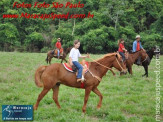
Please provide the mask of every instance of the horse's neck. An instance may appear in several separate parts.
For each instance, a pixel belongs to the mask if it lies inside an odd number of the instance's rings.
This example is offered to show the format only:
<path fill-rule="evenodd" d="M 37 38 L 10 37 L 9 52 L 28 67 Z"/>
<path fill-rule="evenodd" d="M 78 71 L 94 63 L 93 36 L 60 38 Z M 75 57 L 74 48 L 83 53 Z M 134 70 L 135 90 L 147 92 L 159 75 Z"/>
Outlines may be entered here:
<path fill-rule="evenodd" d="M 133 54 L 130 54 L 133 62 L 133 64 L 140 55 L 140 52 L 137 52 Z"/>
<path fill-rule="evenodd" d="M 153 55 L 152 51 L 150 51 L 147 53 L 150 59 L 152 59 L 154 54 Z"/>
<path fill-rule="evenodd" d="M 105 75 L 108 70 L 109 67 L 111 67 L 111 66 L 113 62 L 113 57 L 110 57 L 110 61 L 109 61 L 105 59 L 97 61 L 97 63 L 96 62 L 92 62 L 91 64 L 90 71 L 91 71 L 101 78 Z M 98 63 L 101 63 L 99 65 Z M 105 65 L 106 67 L 104 67 Z M 108 68 L 106 68 L 107 66 Z M 101 65 L 100 65 L 101 64 L 103 64 Z"/>

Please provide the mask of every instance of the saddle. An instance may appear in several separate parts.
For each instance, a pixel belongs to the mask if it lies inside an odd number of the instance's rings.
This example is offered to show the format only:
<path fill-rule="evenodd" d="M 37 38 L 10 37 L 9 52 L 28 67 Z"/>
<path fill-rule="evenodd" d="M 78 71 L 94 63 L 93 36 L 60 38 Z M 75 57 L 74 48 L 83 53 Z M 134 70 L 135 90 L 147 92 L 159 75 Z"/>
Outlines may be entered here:
<path fill-rule="evenodd" d="M 129 53 L 129 52 L 123 54 L 125 54 L 126 61 L 128 59 Z M 122 56 L 120 54 L 120 58 L 122 61 Z"/>
<path fill-rule="evenodd" d="M 71 72 L 76 73 L 77 72 L 77 68 L 74 64 L 72 67 L 69 63 L 63 63 L 63 65 L 65 68 L 67 70 Z M 83 67 L 83 74 L 84 74 L 88 71 L 89 65 L 89 63 L 84 61 L 80 62 L 80 63 Z"/>
<path fill-rule="evenodd" d="M 83 76 L 89 71 L 93 77 L 95 78 L 100 82 L 102 79 L 99 77 L 90 72 L 89 69 L 89 62 L 87 62 L 84 60 L 81 62 L 79 63 L 83 66 L 83 70 L 82 75 Z M 63 63 L 64 68 L 68 71 L 74 73 L 76 73 L 76 76 L 77 76 L 77 72 L 76 72 L 77 68 L 73 65 L 72 67 L 69 63 Z M 84 82 L 82 80 L 81 84 L 81 88 L 83 88 L 84 83 L 83 85 Z M 85 77 L 84 80 L 85 82 Z M 76 69 L 73 69 L 74 68 Z"/>
<path fill-rule="evenodd" d="M 58 49 L 54 49 L 54 55 L 58 55 Z M 63 56 L 63 48 L 61 48 L 60 51 L 60 56 Z"/>

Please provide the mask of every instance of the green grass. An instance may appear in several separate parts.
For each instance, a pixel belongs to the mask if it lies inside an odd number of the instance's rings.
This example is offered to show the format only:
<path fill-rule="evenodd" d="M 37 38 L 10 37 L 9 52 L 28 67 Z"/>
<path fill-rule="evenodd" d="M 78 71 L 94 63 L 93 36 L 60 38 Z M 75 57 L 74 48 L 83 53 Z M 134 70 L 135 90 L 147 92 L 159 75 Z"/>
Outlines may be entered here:
<path fill-rule="evenodd" d="M 78 121 L 84 122 L 95 121 L 113 121 L 136 122 L 155 122 L 155 99 L 156 95 L 155 86 L 155 78 L 156 76 L 154 72 L 155 68 L 155 59 L 153 59 L 149 68 L 149 78 L 142 78 L 141 76 L 144 72 L 143 67 L 133 66 L 133 77 L 128 74 L 120 77 L 118 72 L 115 69 L 117 76 L 116 74 L 115 78 L 109 70 L 107 74 L 103 79 L 98 88 L 103 95 L 103 100 L 102 107 L 99 111 L 95 108 L 99 100 L 98 96 L 97 96 L 92 92 L 90 95 L 87 106 L 87 111 L 85 115 L 82 114 L 82 109 L 84 97 L 84 90 L 80 89 L 72 88 L 62 85 L 60 86 L 59 97 L 59 101 L 62 108 L 58 110 L 52 98 L 52 90 L 48 93 L 40 103 L 37 111 L 34 111 L 34 121 L 38 122 L 43 121 L 47 122 L 51 122 L 62 121 L 60 122 L 69 121 L 74 122 Z M 35 104 L 38 96 L 42 89 L 43 88 L 37 88 L 34 82 L 34 74 L 36 69 L 41 65 L 46 65 L 45 59 L 47 54 L 43 53 L 21 53 L 13 52 L 9 53 L 5 52 L 0 52 L 0 102 L 1 105 L 13 104 L 14 105 L 31 105 Z M 101 57 L 104 55 L 91 55 L 92 58 L 96 59 Z M 161 74 L 163 74 L 163 69 L 162 65 L 163 61 L 163 57 L 161 57 Z M 161 110 L 162 122 L 163 120 L 163 108 L 161 102 Z M 61 62 L 56 59 L 53 59 L 52 62 Z M 163 87 L 161 90 L 161 95 L 163 98 Z M 0 119 L 2 115 L 0 110 Z M 163 79 L 161 75 L 161 82 Z M 163 86 L 163 83 L 160 84 Z M 162 103 L 162 97 L 161 100 Z"/>

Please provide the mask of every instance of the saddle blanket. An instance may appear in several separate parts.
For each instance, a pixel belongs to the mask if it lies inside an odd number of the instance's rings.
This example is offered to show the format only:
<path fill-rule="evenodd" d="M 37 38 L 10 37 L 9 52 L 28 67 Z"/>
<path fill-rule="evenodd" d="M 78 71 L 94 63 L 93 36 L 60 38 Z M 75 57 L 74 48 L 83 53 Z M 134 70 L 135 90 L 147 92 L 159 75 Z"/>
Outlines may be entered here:
<path fill-rule="evenodd" d="M 63 63 L 63 65 L 65 68 L 67 70 L 71 72 L 75 72 L 71 69 L 73 68 L 67 63 Z M 84 70 L 86 74 L 88 72 L 89 64 L 88 62 L 85 62 L 84 66 L 81 64 L 83 67 L 83 72 Z"/>

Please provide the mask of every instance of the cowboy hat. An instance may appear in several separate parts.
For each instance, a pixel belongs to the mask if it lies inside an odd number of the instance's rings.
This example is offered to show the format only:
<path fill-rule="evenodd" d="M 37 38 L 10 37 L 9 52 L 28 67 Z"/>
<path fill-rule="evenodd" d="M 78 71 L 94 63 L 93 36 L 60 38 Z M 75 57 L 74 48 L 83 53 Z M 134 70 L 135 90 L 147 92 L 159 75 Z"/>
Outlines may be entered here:
<path fill-rule="evenodd" d="M 61 38 L 56 39 L 59 40 L 61 40 Z"/>
<path fill-rule="evenodd" d="M 141 38 L 140 35 L 137 35 L 136 38 L 137 40 L 137 38 Z"/>

